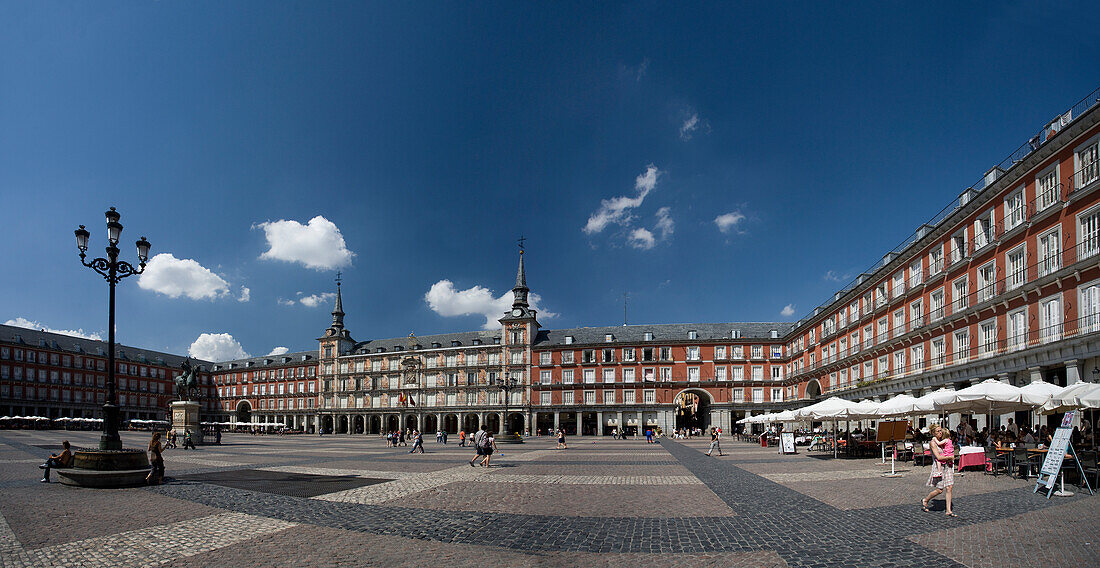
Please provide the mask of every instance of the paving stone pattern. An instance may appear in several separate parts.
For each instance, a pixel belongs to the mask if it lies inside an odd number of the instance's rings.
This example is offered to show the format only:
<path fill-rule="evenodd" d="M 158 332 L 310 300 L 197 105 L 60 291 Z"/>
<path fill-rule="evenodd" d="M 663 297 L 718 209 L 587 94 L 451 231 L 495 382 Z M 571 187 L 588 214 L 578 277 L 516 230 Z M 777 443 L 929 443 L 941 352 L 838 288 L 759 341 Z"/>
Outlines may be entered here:
<path fill-rule="evenodd" d="M 573 439 L 569 450 L 554 450 L 552 438 L 504 448 L 490 469 L 468 466 L 473 449 L 429 444 L 425 455 L 410 455 L 373 437 L 225 437 L 225 446 L 167 453 L 170 482 L 159 487 L 95 491 L 35 483 L 36 462 L 65 435 L 76 444 L 93 442 L 97 433 L 0 433 L 0 566 L 264 566 L 419 565 L 610 566 L 903 566 L 1100 565 L 1100 556 L 1091 541 L 1100 527 L 1100 500 L 1084 495 L 1052 500 L 1031 493 L 1028 483 L 973 473 L 959 480 L 958 519 L 945 518 L 940 500 L 931 514 L 918 510 L 927 469 L 904 464 L 905 478 L 884 480 L 877 460 L 832 460 L 803 455 L 777 456 L 774 449 L 727 443 L 725 457 L 707 457 L 705 440 L 663 441 L 656 446 L 637 441 Z M 1062 543 L 1037 554 L 1025 544 L 1037 538 Z M 148 434 L 124 433 L 125 444 L 141 446 Z M 69 511 L 61 515 L 42 515 L 41 511 Z"/>

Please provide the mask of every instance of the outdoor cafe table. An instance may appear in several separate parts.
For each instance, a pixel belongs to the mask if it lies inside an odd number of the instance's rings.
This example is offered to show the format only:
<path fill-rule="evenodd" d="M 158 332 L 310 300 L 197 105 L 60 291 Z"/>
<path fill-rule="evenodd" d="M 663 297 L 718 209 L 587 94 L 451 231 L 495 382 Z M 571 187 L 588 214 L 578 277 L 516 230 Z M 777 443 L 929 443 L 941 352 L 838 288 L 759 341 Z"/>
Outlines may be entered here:
<path fill-rule="evenodd" d="M 984 468 L 987 463 L 984 448 L 979 446 L 962 446 L 959 451 L 960 452 L 958 466 L 959 470 L 970 467 L 980 466 Z"/>

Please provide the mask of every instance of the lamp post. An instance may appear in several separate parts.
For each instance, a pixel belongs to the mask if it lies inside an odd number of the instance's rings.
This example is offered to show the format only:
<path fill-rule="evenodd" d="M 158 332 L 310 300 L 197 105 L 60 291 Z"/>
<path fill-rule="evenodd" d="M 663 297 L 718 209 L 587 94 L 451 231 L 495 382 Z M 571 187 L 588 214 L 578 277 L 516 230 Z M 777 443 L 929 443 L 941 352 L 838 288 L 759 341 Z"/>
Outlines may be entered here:
<path fill-rule="evenodd" d="M 136 243 L 140 268 L 135 268 L 131 263 L 118 260 L 119 251 L 118 245 L 123 226 L 119 223 L 120 215 L 113 206 L 106 213 L 108 235 L 107 258 L 100 257 L 86 262 L 86 253 L 90 234 L 82 224 L 75 232 L 81 263 L 101 275 L 108 281 L 109 288 L 108 363 L 107 394 L 103 408 L 104 416 L 103 432 L 99 444 L 99 450 L 122 450 L 122 443 L 118 432 L 119 422 L 119 413 L 115 377 L 115 285 L 125 277 L 143 273 L 148 259 L 150 244 L 144 236 Z"/>
<path fill-rule="evenodd" d="M 502 426 L 503 431 L 498 441 L 507 442 L 513 442 L 522 441 L 518 436 L 508 431 L 509 408 L 510 400 L 510 392 L 521 387 L 518 380 L 514 377 L 509 377 L 501 381 L 497 386 L 503 391 L 504 397 L 504 402 L 505 414 Z"/>

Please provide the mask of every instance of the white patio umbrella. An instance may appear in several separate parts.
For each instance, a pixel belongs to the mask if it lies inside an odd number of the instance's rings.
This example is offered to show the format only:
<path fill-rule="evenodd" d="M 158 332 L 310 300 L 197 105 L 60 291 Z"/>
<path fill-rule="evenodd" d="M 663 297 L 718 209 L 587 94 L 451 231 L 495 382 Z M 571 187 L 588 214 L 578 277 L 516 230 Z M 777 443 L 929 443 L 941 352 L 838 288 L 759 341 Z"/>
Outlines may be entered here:
<path fill-rule="evenodd" d="M 993 379 L 989 379 L 980 383 L 955 392 L 951 398 L 937 405 L 940 409 L 950 412 L 984 412 L 1002 414 L 1022 410 L 1029 410 L 1043 405 L 1050 397 L 1025 392 L 1020 388 Z"/>
<path fill-rule="evenodd" d="M 876 416 L 884 418 L 906 416 L 913 414 L 915 412 L 913 403 L 916 398 L 906 394 L 900 394 L 881 403 L 876 410 Z"/>
<path fill-rule="evenodd" d="M 1076 409 L 1091 409 L 1100 408 L 1100 384 L 1079 382 L 1064 388 L 1053 394 L 1050 400 L 1041 407 L 1041 413 L 1048 414 L 1065 412 Z"/>

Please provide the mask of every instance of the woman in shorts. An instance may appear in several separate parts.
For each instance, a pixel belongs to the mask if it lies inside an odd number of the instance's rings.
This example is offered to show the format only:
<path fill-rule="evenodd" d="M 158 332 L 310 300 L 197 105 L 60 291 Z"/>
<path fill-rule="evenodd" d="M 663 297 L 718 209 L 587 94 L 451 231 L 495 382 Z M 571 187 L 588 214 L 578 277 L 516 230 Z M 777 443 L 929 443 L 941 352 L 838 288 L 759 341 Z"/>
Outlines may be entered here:
<path fill-rule="evenodd" d="M 954 447 L 947 430 L 936 424 L 932 429 L 933 438 L 930 442 L 929 446 L 933 455 L 932 471 L 926 485 L 933 488 L 926 498 L 921 500 L 922 510 L 926 512 L 930 511 L 930 501 L 941 493 L 945 493 L 946 507 L 946 515 L 950 517 L 957 517 L 952 508 L 952 490 L 954 482 L 953 468 L 954 452 Z"/>

